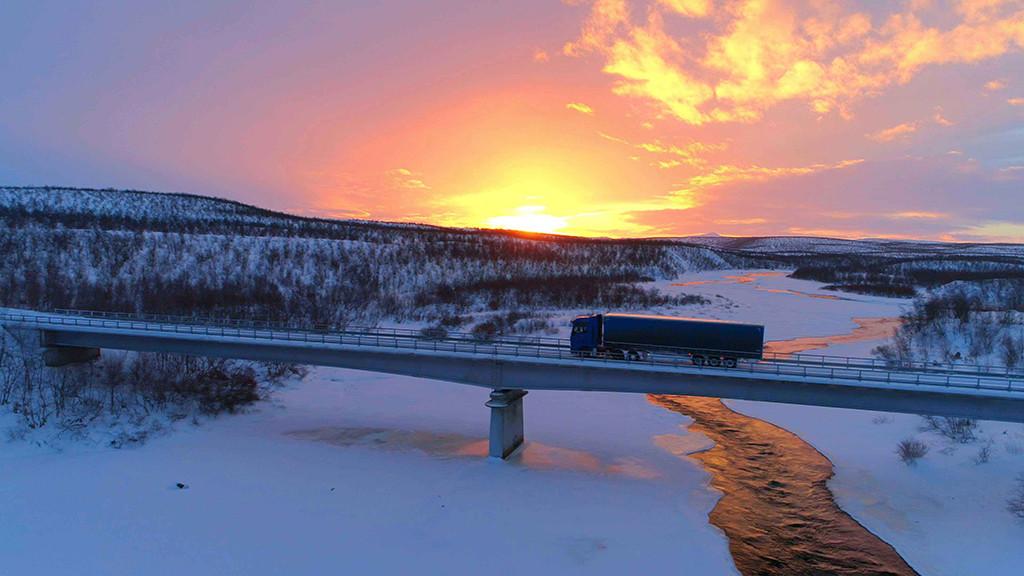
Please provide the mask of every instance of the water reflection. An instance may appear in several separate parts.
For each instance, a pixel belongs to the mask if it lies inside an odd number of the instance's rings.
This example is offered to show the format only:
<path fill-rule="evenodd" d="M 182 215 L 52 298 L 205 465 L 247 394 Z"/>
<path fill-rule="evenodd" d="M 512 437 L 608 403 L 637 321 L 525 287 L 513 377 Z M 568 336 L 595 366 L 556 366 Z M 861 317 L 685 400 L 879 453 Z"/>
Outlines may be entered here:
<path fill-rule="evenodd" d="M 776 277 L 783 276 L 784 272 L 769 271 L 767 272 L 754 272 L 737 275 L 725 275 L 722 279 L 712 280 L 701 280 L 673 283 L 672 286 L 678 286 L 682 287 L 712 284 L 745 284 L 754 282 L 757 278 L 764 277 Z"/>
<path fill-rule="evenodd" d="M 710 521 L 726 533 L 735 564 L 742 574 L 765 576 L 826 575 L 872 576 L 917 574 L 894 549 L 858 523 L 836 505 L 826 483 L 833 473 L 831 462 L 794 434 L 763 421 L 733 412 L 716 399 L 674 396 L 649 396 L 651 402 L 692 418 L 691 432 L 699 432 L 714 441 L 713 449 L 691 453 L 711 475 L 711 485 L 724 494 L 710 514 Z"/>
<path fill-rule="evenodd" d="M 755 272 L 737 275 L 727 275 L 720 279 L 712 280 L 698 280 L 674 283 L 671 286 L 689 287 L 712 284 L 752 284 L 760 278 L 785 276 L 784 272 L 769 271 L 771 272 Z M 754 290 L 776 294 L 784 294 L 816 299 L 840 301 L 854 301 L 857 299 L 831 294 L 825 294 L 780 288 L 769 288 L 761 286 L 753 286 Z"/>
<path fill-rule="evenodd" d="M 756 290 L 765 292 L 790 295 L 793 295 L 817 299 L 843 301 L 841 300 L 852 301 L 855 299 L 829 294 L 818 294 L 794 290 L 788 289 L 781 289 L 757 287 Z"/>
<path fill-rule="evenodd" d="M 851 332 L 837 335 L 804 337 L 769 342 L 765 344 L 765 352 L 777 354 L 794 354 L 823 349 L 831 345 L 887 340 L 900 325 L 900 319 L 896 317 L 863 317 L 851 319 L 858 325 Z"/>
<path fill-rule="evenodd" d="M 488 439 L 452 433 L 439 433 L 431 431 L 360 427 L 325 427 L 309 430 L 293 431 L 286 434 L 292 437 L 346 447 L 356 446 L 398 451 L 415 450 L 440 458 L 486 458 L 488 451 Z M 608 461 L 585 451 L 529 441 L 507 460 L 508 462 L 536 470 L 560 470 L 598 474 L 607 474 L 647 480 L 658 478 L 660 474 L 640 459 L 632 458 L 618 458 Z"/>

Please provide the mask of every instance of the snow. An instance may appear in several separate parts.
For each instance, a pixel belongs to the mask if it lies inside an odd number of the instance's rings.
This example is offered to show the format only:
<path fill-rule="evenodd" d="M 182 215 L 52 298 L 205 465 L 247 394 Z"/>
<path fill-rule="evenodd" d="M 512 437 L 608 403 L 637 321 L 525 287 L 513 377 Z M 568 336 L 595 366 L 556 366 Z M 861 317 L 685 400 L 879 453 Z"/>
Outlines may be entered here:
<path fill-rule="evenodd" d="M 136 449 L 70 446 L 62 453 L 11 442 L 0 453 L 4 479 L 0 492 L 0 546 L 6 574 L 161 574 L 402 573 L 572 573 L 677 572 L 684 562 L 692 574 L 734 574 L 724 537 L 706 519 L 718 496 L 707 488 L 707 475 L 695 464 L 658 447 L 654 439 L 687 438 L 685 418 L 652 406 L 640 395 L 532 392 L 525 398 L 528 444 L 510 463 L 485 459 L 488 418 L 486 389 L 337 369 L 316 369 L 306 380 L 279 393 L 274 401 L 246 415 L 222 418 L 196 428 L 188 426 Z M 697 450 L 707 441 L 687 439 Z"/>
<path fill-rule="evenodd" d="M 718 495 L 708 487 L 706 474 L 685 456 L 710 447 L 706 437 L 686 432 L 687 419 L 648 403 L 642 395 L 533 391 L 525 398 L 527 446 L 508 463 L 484 458 L 487 424 L 486 389 L 338 369 L 318 369 L 247 414 L 187 426 L 138 448 L 118 450 L 70 443 L 62 453 L 13 441 L 0 450 L 0 555 L 9 574 L 257 574 L 341 572 L 528 573 L 735 573 L 724 536 L 706 521 Z M 1004 509 L 1016 475 L 1024 470 L 1024 426 L 982 422 L 982 441 L 959 446 L 919 429 L 919 417 L 729 400 L 730 407 L 794 431 L 832 460 L 837 472 L 830 485 L 841 507 L 893 546 L 922 574 L 1015 574 L 1024 559 L 1024 525 Z M 770 340 L 846 334 L 857 326 L 852 318 L 897 316 L 907 301 L 824 291 L 818 283 L 790 279 L 773 272 L 717 271 L 653 283 L 663 290 L 707 295 L 712 305 L 684 308 L 686 315 L 764 323 Z M 896 443 L 911 436 L 926 441 L 932 450 L 914 467 L 896 459 Z M 864 356 L 878 342 L 854 342 L 831 347 L 824 352 Z M 992 441 L 991 461 L 978 465 L 974 460 L 983 441 Z"/>
<path fill-rule="evenodd" d="M 671 294 L 698 294 L 710 299 L 712 304 L 704 308 L 687 311 L 686 315 L 764 324 L 766 341 L 784 340 L 796 337 L 836 335 L 846 333 L 857 327 L 852 318 L 869 317 L 896 317 L 910 300 L 841 293 L 822 289 L 824 285 L 820 283 L 789 278 L 783 271 L 759 271 L 728 270 L 691 273 L 680 279 L 653 283 L 658 289 Z M 866 349 L 857 356 L 868 356 Z"/>

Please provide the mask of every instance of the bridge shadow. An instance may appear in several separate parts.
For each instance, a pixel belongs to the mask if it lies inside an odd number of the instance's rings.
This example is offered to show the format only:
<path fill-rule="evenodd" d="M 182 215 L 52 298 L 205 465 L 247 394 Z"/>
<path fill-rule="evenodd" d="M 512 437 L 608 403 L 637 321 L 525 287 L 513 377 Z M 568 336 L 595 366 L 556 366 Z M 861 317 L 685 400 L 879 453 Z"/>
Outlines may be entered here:
<path fill-rule="evenodd" d="M 486 458 L 488 453 L 488 439 L 452 433 L 441 433 L 429 431 L 363 427 L 325 427 L 315 429 L 294 431 L 286 433 L 290 437 L 324 443 L 342 447 L 358 447 L 392 451 L 415 451 L 443 459 L 469 459 Z M 609 461 L 586 451 L 550 445 L 533 441 L 528 441 L 505 461 L 509 464 L 536 470 L 559 470 L 604 475 L 613 475 L 646 480 L 660 477 L 659 473 L 636 458 L 617 458 Z"/>

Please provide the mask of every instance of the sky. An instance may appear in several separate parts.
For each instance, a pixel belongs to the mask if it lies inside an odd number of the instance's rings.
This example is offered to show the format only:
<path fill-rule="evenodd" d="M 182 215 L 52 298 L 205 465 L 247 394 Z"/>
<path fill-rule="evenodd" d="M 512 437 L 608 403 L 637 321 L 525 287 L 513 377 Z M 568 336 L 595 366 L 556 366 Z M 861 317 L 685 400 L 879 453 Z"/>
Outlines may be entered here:
<path fill-rule="evenodd" d="M 1024 242 L 1024 0 L 878 1 L 830 0 L 401 0 L 296 2 L 6 0 L 0 4 L 0 184 L 129 188 L 214 195 L 304 215 L 505 228 L 590 236 L 806 235 Z"/>

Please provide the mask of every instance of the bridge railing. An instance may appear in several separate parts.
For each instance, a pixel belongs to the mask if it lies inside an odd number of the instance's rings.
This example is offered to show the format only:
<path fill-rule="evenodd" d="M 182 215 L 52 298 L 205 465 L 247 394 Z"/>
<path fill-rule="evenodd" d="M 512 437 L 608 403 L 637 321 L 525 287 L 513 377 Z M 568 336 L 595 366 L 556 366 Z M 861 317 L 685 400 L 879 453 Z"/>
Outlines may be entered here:
<path fill-rule="evenodd" d="M 486 338 L 467 332 L 451 331 L 435 334 L 421 330 L 348 324 L 338 326 L 322 325 L 309 326 L 266 320 L 244 319 L 123 312 L 112 312 L 70 309 L 55 309 L 52 313 L 68 316 L 111 319 L 140 320 L 179 324 L 257 328 L 279 331 L 296 331 L 360 333 L 372 336 L 385 335 L 430 339 L 478 341 L 569 348 L 569 340 L 565 338 L 519 335 L 504 335 Z M 991 375 L 1024 379 L 1024 371 L 1003 366 L 971 363 L 955 363 L 906 359 L 895 360 L 810 353 L 798 353 L 765 351 L 762 359 L 767 361 L 836 366 L 905 371 L 948 372 L 972 375 Z M 684 348 L 659 347 L 665 352 L 685 355 L 692 352 L 706 355 L 741 356 L 745 353 L 739 351 L 704 348 Z M 638 343 L 636 347 L 642 349 L 644 345 Z"/>
<path fill-rule="evenodd" d="M 66 316 L 93 318 L 152 321 L 151 322 L 239 328 L 256 328 L 280 331 L 337 332 L 352 333 L 364 333 L 368 335 L 385 335 L 415 338 L 430 338 L 471 340 L 485 340 L 471 333 L 445 330 L 443 334 L 436 334 L 420 329 L 414 329 L 370 326 L 354 324 L 333 325 L 321 324 L 308 325 L 294 324 L 270 320 L 248 319 L 238 319 L 198 316 L 188 316 L 144 313 L 112 312 L 66 309 L 55 309 L 51 313 Z M 486 340 L 549 346 L 568 346 L 568 340 L 562 338 L 528 335 L 504 335 Z"/>
<path fill-rule="evenodd" d="M 655 353 L 636 360 L 574 354 L 567 347 L 535 345 L 518 342 L 425 338 L 415 330 L 369 328 L 356 331 L 318 331 L 266 326 L 211 325 L 194 323 L 175 323 L 140 316 L 132 317 L 95 313 L 89 316 L 5 311 L 0 314 L 0 321 L 35 326 L 41 329 L 63 326 L 70 326 L 250 339 L 293 341 L 320 344 L 394 348 L 443 352 L 482 354 L 494 356 L 527 357 L 624 365 L 648 365 L 664 367 L 687 368 L 723 375 L 743 372 L 784 377 L 825 378 L 838 381 L 854 381 L 895 385 L 940 386 L 951 389 L 996 390 L 1024 393 L 1024 379 L 1010 375 L 996 375 L 950 371 L 894 370 L 871 364 L 858 364 L 855 358 L 830 357 L 845 361 L 826 362 L 823 355 L 815 361 L 801 361 L 767 358 L 760 361 L 741 361 L 736 368 L 694 365 L 683 355 Z"/>

